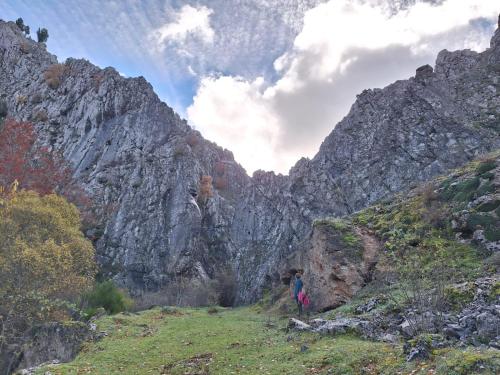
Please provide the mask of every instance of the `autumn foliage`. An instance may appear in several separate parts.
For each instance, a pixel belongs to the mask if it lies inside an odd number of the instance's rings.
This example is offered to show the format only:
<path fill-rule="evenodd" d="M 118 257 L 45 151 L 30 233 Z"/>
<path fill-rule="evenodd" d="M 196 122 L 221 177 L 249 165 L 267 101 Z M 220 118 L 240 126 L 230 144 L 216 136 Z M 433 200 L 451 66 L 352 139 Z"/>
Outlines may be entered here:
<path fill-rule="evenodd" d="M 82 188 L 72 179 L 70 166 L 62 157 L 44 147 L 37 145 L 34 126 L 28 122 L 19 122 L 8 118 L 0 129 L 0 185 L 6 192 L 15 181 L 18 189 L 35 191 L 41 195 L 50 194 L 56 192 L 62 195 L 79 208 L 85 225 L 90 226 L 94 222 L 92 200 Z"/>
<path fill-rule="evenodd" d="M 96 271 L 94 248 L 81 231 L 82 219 L 91 224 L 92 208 L 90 199 L 71 177 L 71 170 L 63 158 L 46 148 L 38 145 L 35 130 L 31 123 L 8 119 L 0 126 L 0 354 L 7 345 L 22 343 L 24 333 L 39 322 L 70 320 L 72 308 L 69 303 L 76 302 L 79 296 L 91 287 Z M 83 209 L 82 215 L 74 204 L 69 203 L 67 199 Z"/>
<path fill-rule="evenodd" d="M 94 250 L 91 243 L 85 239 L 80 229 L 80 216 L 77 208 L 62 197 L 54 194 L 41 196 L 34 192 L 26 191 L 14 192 L 10 198 L 3 200 L 0 210 L 0 236 L 2 240 L 0 244 L 0 290 L 7 290 L 12 294 L 22 294 L 30 292 L 36 292 L 50 298 L 60 298 L 69 299 L 80 294 L 84 290 L 90 286 L 95 273 Z"/>
<path fill-rule="evenodd" d="M 205 175 L 203 176 L 202 176 L 200 181 L 199 196 L 201 203 L 206 203 L 209 198 L 213 196 L 212 176 Z"/>
<path fill-rule="evenodd" d="M 63 64 L 52 64 L 44 73 L 44 77 L 46 82 L 49 87 L 53 89 L 57 89 L 60 85 L 62 81 L 63 77 L 67 70 L 67 66 Z"/>
<path fill-rule="evenodd" d="M 12 187 L 0 200 L 0 352 L 9 345 L 21 344 L 25 333 L 34 326 L 49 321 L 62 321 L 69 320 L 74 309 L 70 302 L 76 302 L 79 296 L 91 287 L 96 271 L 94 248 L 80 230 L 80 216 L 77 208 L 58 195 L 50 194 L 42 196 L 33 191 L 17 191 L 15 182 Z"/>
<path fill-rule="evenodd" d="M 28 122 L 18 122 L 9 118 L 4 124 L 0 131 L 0 185 L 4 187 L 9 187 L 13 182 L 17 180 L 21 189 L 33 190 L 43 195 L 54 192 L 59 187 L 69 184 L 71 178 L 70 169 L 65 161 L 53 153 L 49 152 L 47 148 L 41 147 L 36 145 L 36 134 L 33 125 Z"/>

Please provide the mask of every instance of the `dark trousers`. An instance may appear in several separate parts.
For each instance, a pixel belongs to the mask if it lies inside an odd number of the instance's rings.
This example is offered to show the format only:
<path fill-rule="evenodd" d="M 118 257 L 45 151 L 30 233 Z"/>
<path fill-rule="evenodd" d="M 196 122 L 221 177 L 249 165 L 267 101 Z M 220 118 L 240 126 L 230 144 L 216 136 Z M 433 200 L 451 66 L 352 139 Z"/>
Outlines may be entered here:
<path fill-rule="evenodd" d="M 303 311 L 303 306 L 301 302 L 299 300 L 297 295 L 295 298 L 298 308 L 298 315 L 301 316 Z"/>

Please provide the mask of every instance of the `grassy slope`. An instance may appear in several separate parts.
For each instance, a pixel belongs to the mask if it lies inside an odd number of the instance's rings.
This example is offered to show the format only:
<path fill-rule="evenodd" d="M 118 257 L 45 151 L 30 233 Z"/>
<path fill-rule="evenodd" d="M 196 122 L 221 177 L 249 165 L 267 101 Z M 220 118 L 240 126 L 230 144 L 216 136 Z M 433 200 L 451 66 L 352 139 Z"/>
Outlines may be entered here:
<path fill-rule="evenodd" d="M 350 217 L 351 222 L 371 229 L 384 244 L 384 250 L 380 255 L 378 266 L 378 278 L 383 279 L 384 274 L 404 272 L 403 266 L 416 264 L 432 287 L 434 279 L 446 278 L 445 282 L 449 285 L 445 290 L 446 301 L 451 309 L 461 310 L 473 297 L 460 294 L 450 285 L 472 281 L 478 277 L 498 274 L 500 254 L 491 254 L 475 243 L 466 244 L 457 242 L 451 223 L 452 218 L 458 213 L 464 210 L 469 213 L 469 224 L 471 231 L 478 223 L 484 228 L 487 235 L 498 235 L 500 226 L 500 210 L 497 206 L 500 193 L 498 182 L 498 171 L 493 174 L 493 169 L 500 165 L 500 152 L 496 152 L 450 173 L 449 177 L 443 176 L 426 185 L 420 186 L 409 195 L 401 195 L 363 210 Z M 402 307 L 401 284 L 393 280 L 386 285 L 379 279 L 362 289 L 348 304 L 332 311 L 328 316 L 356 315 L 353 309 L 374 297 L 387 301 L 377 308 L 392 310 Z M 491 207 L 483 208 L 486 204 L 475 207 L 469 207 L 471 202 L 486 195 L 497 198 L 488 203 Z"/>
<path fill-rule="evenodd" d="M 223 310 L 216 314 L 208 314 L 207 309 L 180 309 L 174 314 L 157 309 L 131 315 L 118 315 L 98 320 L 99 330 L 106 330 L 110 335 L 99 342 L 88 344 L 73 363 L 51 367 L 52 374 L 305 374 L 493 374 L 500 369 L 499 350 L 445 349 L 434 351 L 432 359 L 426 362 L 406 364 L 400 345 L 376 343 L 349 336 L 323 337 L 308 333 L 286 333 L 286 321 L 273 319 L 272 326 L 263 311 L 281 312 L 276 306 L 290 303 L 287 292 L 283 300 L 265 303 L 265 299 L 253 307 Z M 432 189 L 425 189 L 409 197 L 401 196 L 362 211 L 351 218 L 353 223 L 371 228 L 384 243 L 385 249 L 379 263 L 393 271 L 399 267 L 399 261 L 417 254 L 419 267 L 432 273 L 442 264 L 446 264 L 450 283 L 473 280 L 478 276 L 497 272 L 476 246 L 457 243 L 449 222 L 454 213 L 467 209 L 476 220 L 495 236 L 497 232 L 500 209 L 466 208 L 472 200 L 485 194 L 495 194 L 494 175 L 490 170 L 499 163 L 500 156 L 497 152 L 489 159 L 473 163 L 453 173 L 452 177 L 435 180 Z M 393 285 L 389 290 L 368 284 L 350 303 L 331 312 L 326 315 L 353 315 L 356 306 L 374 296 L 383 296 L 387 291 L 397 297 L 398 285 Z M 380 306 L 382 310 L 400 308 L 395 297 Z M 437 195 L 432 191 L 440 187 Z M 303 344 L 309 349 L 301 351 Z"/>
<path fill-rule="evenodd" d="M 89 343 L 75 360 L 68 364 L 45 367 L 37 373 L 43 374 L 48 370 L 53 374 L 256 374 L 409 374 L 427 374 L 430 369 L 436 368 L 438 374 L 470 374 L 484 362 L 496 354 L 492 351 L 464 351 L 449 350 L 437 353 L 432 362 L 406 365 L 400 346 L 371 342 L 348 336 L 324 337 L 308 333 L 287 333 L 284 329 L 286 321 L 271 320 L 255 308 L 247 308 L 221 310 L 216 314 L 208 314 L 207 309 L 180 309 L 175 313 L 155 309 L 132 315 L 116 315 L 98 320 L 98 329 L 107 331 L 109 336 L 96 343 Z M 303 344 L 309 348 L 301 352 Z"/>

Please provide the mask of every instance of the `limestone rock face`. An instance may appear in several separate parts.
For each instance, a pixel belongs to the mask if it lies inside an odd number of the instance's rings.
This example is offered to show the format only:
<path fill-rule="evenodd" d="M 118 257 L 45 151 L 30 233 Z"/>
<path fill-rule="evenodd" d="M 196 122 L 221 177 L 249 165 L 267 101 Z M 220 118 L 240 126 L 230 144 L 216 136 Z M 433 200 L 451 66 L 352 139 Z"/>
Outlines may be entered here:
<path fill-rule="evenodd" d="M 229 152 L 204 139 L 157 97 L 144 78 L 123 78 L 112 68 L 101 69 L 84 60 L 69 59 L 59 66 L 56 57 L 47 52 L 44 45 L 25 38 L 14 24 L 0 21 L 0 110 L 15 118 L 34 122 L 43 144 L 62 153 L 74 166 L 75 176 L 101 207 L 102 225 L 92 232 L 102 268 L 118 282 L 133 290 L 156 289 L 180 276 L 204 281 L 227 266 L 234 269 L 238 284 L 238 303 L 252 302 L 259 297 L 263 286 L 277 279 L 283 260 L 302 247 L 311 230 L 311 222 L 317 218 L 347 214 L 466 162 L 477 155 L 499 147 L 500 118 L 500 32 L 496 32 L 489 49 L 482 53 L 464 51 L 440 53 L 433 71 L 421 68 L 416 78 L 397 82 L 383 89 L 367 90 L 360 94 L 347 115 L 324 141 L 313 160 L 300 159 L 287 176 L 258 171 L 250 178 Z M 213 177 L 213 195 L 207 199 L 199 198 L 200 180 L 204 175 Z"/>
<path fill-rule="evenodd" d="M 310 309 L 314 311 L 323 311 L 335 308 L 345 303 L 371 279 L 371 272 L 376 263 L 377 257 L 381 246 L 377 239 L 365 229 L 350 226 L 341 222 L 323 220 L 323 221 L 315 223 L 310 239 L 302 251 L 296 251 L 287 261 L 282 280 L 293 285 L 294 270 L 302 271 L 302 278 L 306 294 L 310 297 L 311 303 Z"/>

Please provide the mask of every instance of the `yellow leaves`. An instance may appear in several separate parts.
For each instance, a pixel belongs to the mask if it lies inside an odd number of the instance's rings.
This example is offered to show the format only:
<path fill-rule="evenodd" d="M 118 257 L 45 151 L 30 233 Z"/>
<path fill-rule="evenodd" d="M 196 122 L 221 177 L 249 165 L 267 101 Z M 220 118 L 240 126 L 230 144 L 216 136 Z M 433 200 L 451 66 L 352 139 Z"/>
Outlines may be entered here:
<path fill-rule="evenodd" d="M 55 195 L 48 195 L 41 197 L 37 194 L 32 192 L 21 191 L 5 203 L 4 207 L 0 207 L 0 236 L 2 240 L 0 244 L 0 285 L 14 293 L 27 293 L 33 291 L 40 293 L 50 298 L 73 298 L 91 286 L 96 270 L 94 258 L 94 250 L 90 242 L 86 240 L 79 229 L 80 223 L 79 213 L 75 206 L 69 203 L 62 197 Z"/>

